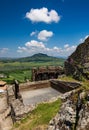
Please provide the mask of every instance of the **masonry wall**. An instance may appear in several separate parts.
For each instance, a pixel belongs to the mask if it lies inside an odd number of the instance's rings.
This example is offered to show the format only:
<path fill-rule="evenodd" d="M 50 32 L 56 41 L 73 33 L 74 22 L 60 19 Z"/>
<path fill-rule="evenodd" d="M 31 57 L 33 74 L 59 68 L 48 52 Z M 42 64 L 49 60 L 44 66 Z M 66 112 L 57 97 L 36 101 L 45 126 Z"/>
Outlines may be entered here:
<path fill-rule="evenodd" d="M 37 89 L 50 87 L 50 83 L 47 79 L 46 81 L 42 81 L 32 82 L 23 83 L 19 85 L 21 91 L 23 90 L 32 89 L 30 90 L 34 89 Z"/>

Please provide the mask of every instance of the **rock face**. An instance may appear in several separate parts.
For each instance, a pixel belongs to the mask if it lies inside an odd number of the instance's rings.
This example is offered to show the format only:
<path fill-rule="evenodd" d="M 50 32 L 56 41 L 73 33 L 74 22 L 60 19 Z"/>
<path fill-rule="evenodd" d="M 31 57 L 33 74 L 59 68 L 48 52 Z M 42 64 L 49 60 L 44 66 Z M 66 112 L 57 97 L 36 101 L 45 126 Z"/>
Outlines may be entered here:
<path fill-rule="evenodd" d="M 89 130 L 89 102 L 87 102 L 82 108 L 79 114 L 79 118 L 80 117 L 78 122 L 77 129 L 78 130 Z"/>
<path fill-rule="evenodd" d="M 69 99 L 68 101 L 63 104 L 60 111 L 59 112 L 55 117 L 55 118 L 52 119 L 49 124 L 48 130 L 72 130 L 73 128 L 74 123 L 75 125 L 76 112 L 73 108 L 75 107 Z"/>
<path fill-rule="evenodd" d="M 69 97 L 71 98 L 68 98 L 66 102 L 62 104 L 64 105 L 61 106 L 61 108 L 57 114 L 49 123 L 48 130 L 89 130 L 89 96 L 84 92 L 79 93 L 78 91 L 78 94 L 74 99 L 73 94 Z"/>
<path fill-rule="evenodd" d="M 80 75 L 83 75 L 87 78 L 89 78 L 89 37 L 84 41 L 85 42 L 81 44 L 77 47 L 76 51 L 69 56 L 65 63 L 65 73 L 68 75 L 72 75 L 77 78 L 80 77 L 82 76 Z"/>

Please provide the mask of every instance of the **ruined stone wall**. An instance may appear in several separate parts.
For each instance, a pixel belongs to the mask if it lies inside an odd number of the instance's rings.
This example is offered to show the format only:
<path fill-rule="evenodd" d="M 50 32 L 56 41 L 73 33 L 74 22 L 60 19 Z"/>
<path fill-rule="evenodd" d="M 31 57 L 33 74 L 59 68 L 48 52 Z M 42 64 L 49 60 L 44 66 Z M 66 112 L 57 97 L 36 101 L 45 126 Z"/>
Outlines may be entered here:
<path fill-rule="evenodd" d="M 14 89 L 14 85 L 9 85 L 7 89 L 7 95 L 8 103 L 11 109 L 11 111 L 10 112 L 13 123 L 19 120 L 24 117 L 36 107 L 32 105 L 28 106 L 25 106 L 23 103 L 23 101 L 21 97 L 20 93 L 18 93 L 18 97 L 16 100 Z"/>
<path fill-rule="evenodd" d="M 50 80 L 51 87 L 52 87 L 57 90 L 61 92 L 61 93 L 65 93 L 73 90 L 74 89 L 75 89 L 81 86 L 81 84 L 77 82 L 68 82 L 57 80 Z"/>
<path fill-rule="evenodd" d="M 12 121 L 10 114 L 11 113 L 11 109 L 8 103 L 7 102 L 7 92 L 5 91 L 4 93 L 0 93 L 0 130 L 10 130 L 13 124 Z"/>
<path fill-rule="evenodd" d="M 16 94 L 18 95 L 18 97 L 16 100 L 15 93 L 15 85 L 8 85 L 7 88 L 7 90 L 5 94 L 4 95 L 0 95 L 1 96 L 0 99 L 0 103 L 2 103 L 2 106 L 0 108 L 0 130 L 9 130 L 10 128 L 11 126 L 12 128 L 13 123 L 20 120 L 20 119 L 24 117 L 34 109 L 35 109 L 36 106 L 30 105 L 31 106 L 26 106 L 24 105 L 22 100 L 21 97 L 20 93 Z M 22 91 L 30 89 L 37 89 L 45 87 L 50 87 L 50 81 L 41 81 L 37 82 L 29 82 L 22 84 L 18 85 L 20 86 L 20 91 Z M 64 96 L 66 97 L 64 98 L 67 98 L 69 94 Z M 66 82 L 67 86 L 69 83 L 70 82 Z M 8 121 L 9 123 L 9 124 L 7 123 Z M 61 82 L 63 82 L 62 80 Z"/>
<path fill-rule="evenodd" d="M 24 90 L 31 89 L 29 90 L 33 89 L 37 89 L 50 87 L 50 83 L 47 79 L 46 81 L 42 81 L 32 82 L 23 83 L 19 85 L 20 89 L 20 90 Z"/>
<path fill-rule="evenodd" d="M 63 74 L 63 68 L 59 66 L 47 66 L 49 67 L 45 67 L 33 68 L 32 71 L 32 81 L 38 81 L 51 79 L 56 78 L 57 80 L 58 76 L 59 75 Z"/>

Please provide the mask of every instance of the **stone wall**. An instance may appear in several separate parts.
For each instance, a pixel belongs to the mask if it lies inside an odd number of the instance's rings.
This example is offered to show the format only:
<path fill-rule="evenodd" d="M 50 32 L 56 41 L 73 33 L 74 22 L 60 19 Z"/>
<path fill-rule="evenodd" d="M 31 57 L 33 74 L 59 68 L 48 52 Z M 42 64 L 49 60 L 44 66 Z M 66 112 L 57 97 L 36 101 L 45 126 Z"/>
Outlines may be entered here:
<path fill-rule="evenodd" d="M 7 89 L 7 93 L 8 103 L 11 109 L 11 116 L 13 123 L 19 120 L 24 117 L 36 107 L 32 105 L 28 106 L 25 106 L 23 103 L 20 93 L 18 93 L 18 97 L 16 100 L 15 96 L 14 87 L 16 86 L 12 85 L 9 85 Z"/>
<path fill-rule="evenodd" d="M 19 85 L 21 91 L 24 90 L 31 89 L 29 90 L 33 89 L 37 89 L 50 87 L 50 83 L 47 79 L 46 81 L 42 81 L 32 82 L 23 83 Z"/>
<path fill-rule="evenodd" d="M 61 92 L 61 93 L 65 93 L 73 90 L 74 89 L 75 89 L 81 86 L 81 84 L 77 82 L 69 82 L 57 80 L 50 80 L 51 87 L 52 87 L 57 90 Z"/>
<path fill-rule="evenodd" d="M 0 130 L 8 130 L 12 127 L 14 122 L 18 121 L 22 118 L 24 117 L 34 109 L 35 109 L 36 106 L 31 105 L 29 106 L 25 106 L 23 103 L 22 96 L 21 98 L 20 92 L 17 93 L 17 97 L 16 99 L 15 92 L 15 86 L 14 84 L 12 85 L 8 85 L 7 87 L 7 91 L 4 93 L 0 95 L 0 104 L 2 104 L 0 108 Z M 47 81 L 31 82 L 29 82 L 22 84 L 19 85 L 20 89 L 18 90 L 22 91 L 30 89 L 37 89 L 47 87 L 51 87 L 50 83 L 51 81 L 52 80 L 48 81 L 47 79 Z M 68 95 L 65 94 L 67 93 L 63 94 L 66 100 L 67 96 L 68 98 L 70 94 L 66 94 Z M 64 81 L 62 81 L 57 83 L 61 84 L 59 83 L 64 83 Z M 66 82 L 66 85 L 69 85 L 69 82 Z M 63 112 L 66 113 L 66 111 L 69 109 L 67 109 Z M 75 86 L 73 82 L 72 88 L 74 86 Z M 70 113 L 72 110 L 72 108 L 70 108 Z M 58 81 L 56 80 L 55 80 L 56 82 Z M 63 89 L 65 88 L 60 88 Z M 69 102 L 68 104 L 70 104 Z M 64 106 L 65 108 L 65 105 Z"/>
<path fill-rule="evenodd" d="M 0 130 L 10 130 L 13 124 L 12 121 L 10 114 L 11 113 L 11 109 L 8 103 L 7 102 L 7 92 L 5 91 L 4 93 L 0 93 Z"/>
<path fill-rule="evenodd" d="M 32 81 L 36 81 L 47 80 L 55 78 L 54 79 L 56 78 L 57 80 L 58 76 L 59 75 L 60 75 L 64 73 L 64 71 L 62 67 L 60 66 L 51 66 L 45 67 L 46 66 L 42 67 L 34 68 L 32 70 Z"/>

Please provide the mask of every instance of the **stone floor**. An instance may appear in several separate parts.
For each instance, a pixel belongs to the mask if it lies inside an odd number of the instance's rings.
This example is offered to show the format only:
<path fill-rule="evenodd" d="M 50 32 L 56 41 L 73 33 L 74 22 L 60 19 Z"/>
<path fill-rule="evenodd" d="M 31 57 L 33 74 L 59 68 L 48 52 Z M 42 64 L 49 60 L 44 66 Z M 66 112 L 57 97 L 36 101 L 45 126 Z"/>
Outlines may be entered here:
<path fill-rule="evenodd" d="M 61 93 L 54 89 L 50 87 L 49 88 L 45 88 L 34 90 L 22 91 L 21 94 L 23 99 L 23 103 L 26 105 L 30 105 L 33 104 L 34 105 L 42 102 L 51 100 L 51 99 L 60 95 L 63 95 Z"/>

